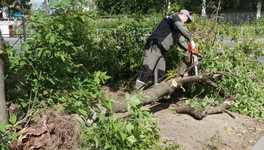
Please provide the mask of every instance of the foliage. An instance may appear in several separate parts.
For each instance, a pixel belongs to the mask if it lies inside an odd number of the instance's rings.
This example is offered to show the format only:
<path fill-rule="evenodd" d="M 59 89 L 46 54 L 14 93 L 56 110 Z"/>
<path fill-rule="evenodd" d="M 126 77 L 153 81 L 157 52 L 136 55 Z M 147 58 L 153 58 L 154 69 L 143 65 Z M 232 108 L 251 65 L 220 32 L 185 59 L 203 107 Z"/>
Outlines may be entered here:
<path fill-rule="evenodd" d="M 144 51 L 145 40 L 148 34 L 158 20 L 159 16 L 155 16 L 148 18 L 141 16 L 141 18 L 136 19 L 132 18 L 126 19 L 122 18 L 110 19 L 100 19 L 95 24 L 93 21 L 94 31 L 96 31 L 93 36 L 95 41 L 92 45 L 86 45 L 90 42 L 84 42 L 85 52 L 79 56 L 77 61 L 81 63 L 91 72 L 98 70 L 105 71 L 107 72 L 107 75 L 111 76 L 111 80 L 107 83 L 114 84 L 118 86 L 126 86 L 128 81 L 134 78 L 141 66 L 142 58 Z"/>
<path fill-rule="evenodd" d="M 23 44 L 24 51 L 19 51 L 7 50 L 8 60 L 10 65 L 6 73 L 10 75 L 7 77 L 14 81 L 6 84 L 8 89 L 13 89 L 21 93 L 16 97 L 11 97 L 8 101 L 18 102 L 20 110 L 25 110 L 51 106 L 52 104 L 63 103 L 68 109 L 67 105 L 72 107 L 66 111 L 75 112 L 87 116 L 88 107 L 87 106 L 96 101 L 103 95 L 100 89 L 100 84 L 106 82 L 104 81 L 110 78 L 105 73 L 98 71 L 94 74 L 89 72 L 82 64 L 75 61 L 79 53 L 83 53 L 84 49 L 82 38 L 88 35 L 89 30 L 89 26 L 84 26 L 92 15 L 87 13 L 82 13 L 76 5 L 78 5 L 77 1 L 65 0 L 61 2 L 57 1 L 52 1 L 51 6 L 57 8 L 52 17 L 42 13 L 41 10 L 37 16 L 31 16 L 31 20 L 32 26 L 35 30 L 35 38 L 24 43 Z M 13 73 L 19 79 L 13 80 L 14 76 L 11 75 Z M 90 40 L 87 36 L 86 41 Z M 17 81 L 19 83 L 13 83 Z"/>
<path fill-rule="evenodd" d="M 31 16 L 31 25 L 35 31 L 35 37 L 23 44 L 24 51 L 14 51 L 8 48 L 6 53 L 9 63 L 6 73 L 7 82 L 6 87 L 9 91 L 14 91 L 19 94 L 8 93 L 8 102 L 18 103 L 20 117 L 29 110 L 44 107 L 54 107 L 59 103 L 65 113 L 77 113 L 87 118 L 91 116 L 91 107 L 96 103 L 101 102 L 111 111 L 111 100 L 105 98 L 105 93 L 99 88 L 103 84 L 116 84 L 120 87 L 129 85 L 129 81 L 134 81 L 141 66 L 145 40 L 161 18 L 161 15 L 153 15 L 148 18 L 136 13 L 130 18 L 123 17 L 108 19 L 95 18 L 93 13 L 83 12 L 79 4 L 83 1 L 55 0 L 49 5 L 55 10 L 51 17 L 41 12 L 35 16 Z M 176 93 L 189 98 L 192 106 L 204 107 L 208 105 L 217 105 L 225 99 L 220 94 L 233 97 L 236 102 L 232 110 L 255 117 L 264 118 L 263 102 L 263 76 L 264 70 L 262 66 L 255 62 L 263 53 L 263 44 L 258 42 L 250 35 L 251 31 L 246 29 L 243 35 L 244 39 L 241 43 L 241 31 L 230 27 L 230 25 L 219 25 L 213 20 L 202 20 L 195 16 L 196 21 L 187 27 L 194 33 L 194 39 L 204 59 L 201 63 L 200 73 L 205 72 L 227 71 L 233 73 L 231 77 L 225 76 L 215 81 L 219 86 L 218 90 L 206 85 L 194 84 L 184 87 L 186 92 Z M 147 109 L 143 108 L 137 97 L 126 96 L 127 105 L 132 115 L 124 119 L 118 119 L 115 113 L 110 113 L 108 119 L 103 115 L 99 115 L 99 121 L 90 128 L 86 128 L 82 145 L 92 149 L 147 149 L 158 148 L 157 143 L 159 138 L 157 124 L 157 120 L 153 118 Z M 177 45 L 166 57 L 167 64 L 170 75 L 176 69 L 184 53 Z M 229 48 L 218 35 L 231 38 L 234 43 L 234 49 Z M 17 120 L 13 116 L 11 123 L 15 128 Z M 3 136 L 5 127 L 1 125 L 0 135 Z M 101 28 L 115 28 L 110 30 L 95 30 Z M 171 147 L 179 147 L 176 143 Z M 175 9 L 181 8 L 178 4 Z"/>
<path fill-rule="evenodd" d="M 6 129 L 6 125 L 2 122 L 0 120 L 0 145 L 1 149 L 5 150 L 9 149 L 9 148 L 6 141 L 4 139 L 4 134 Z"/>
<path fill-rule="evenodd" d="M 142 107 L 141 108 L 142 104 L 136 95 L 129 98 L 129 94 L 126 94 L 127 108 L 130 110 L 131 116 L 124 119 L 118 119 L 117 114 L 113 113 L 107 118 L 103 115 L 99 115 L 99 122 L 93 125 L 92 129 L 87 129 L 83 139 L 83 147 L 90 149 L 113 149 L 111 150 L 120 149 L 152 149 L 157 146 L 157 142 L 159 141 L 159 131 L 157 127 L 158 121 L 157 119 L 153 118 L 148 109 Z"/>
<path fill-rule="evenodd" d="M 55 107 L 61 111 L 71 114 L 76 113 L 86 118 L 91 117 L 91 108 L 95 103 L 103 102 L 105 106 L 110 106 L 111 100 L 105 98 L 105 93 L 100 88 L 101 84 L 105 84 L 109 78 L 109 74 L 117 80 L 120 73 L 119 69 L 129 69 L 134 70 L 135 55 L 139 55 L 137 50 L 144 45 L 139 44 L 138 47 L 132 47 L 139 42 L 143 43 L 140 38 L 142 34 L 138 35 L 134 34 L 142 30 L 138 26 L 137 21 L 133 22 L 129 25 L 120 25 L 116 34 L 107 31 L 103 34 L 110 37 L 103 38 L 103 35 L 96 37 L 91 23 L 93 15 L 89 13 L 84 13 L 75 5 L 78 5 L 77 1 L 62 0 L 64 1 L 51 1 L 50 6 L 56 8 L 51 17 L 41 12 L 35 16 L 31 16 L 31 25 L 35 31 L 35 38 L 23 43 L 23 51 L 15 51 L 8 49 L 6 54 L 8 58 L 9 65 L 6 69 L 7 79 L 13 82 L 8 82 L 6 88 L 10 90 L 18 91 L 18 95 L 11 95 L 8 100 L 9 102 L 18 103 L 20 117 L 31 109 L 36 110 L 42 107 Z M 113 138 L 112 148 L 116 148 L 129 146 L 146 147 L 157 144 L 158 137 L 157 120 L 151 117 L 150 113 L 146 110 L 139 107 L 143 104 L 131 104 L 136 109 L 133 109 L 134 117 L 127 120 L 124 124 L 116 120 L 114 115 L 109 118 L 108 122 L 100 122 L 97 126 L 110 127 L 109 131 L 115 139 Z M 98 133 L 93 137 L 89 133 L 87 138 L 101 137 L 101 135 L 106 134 L 105 130 L 99 130 L 103 133 Z M 115 44 L 120 45 L 120 49 L 129 52 L 119 53 L 123 51 L 116 52 Z M 117 126 L 120 130 L 120 134 L 115 136 Z M 130 72 L 125 72 L 124 76 L 132 76 Z M 106 138 L 101 140 L 106 144 L 109 139 Z M 122 141 L 125 133 L 127 135 L 126 140 Z M 113 52 L 108 50 L 114 46 Z M 118 38 L 112 41 L 112 37 Z M 111 65 L 117 68 L 110 68 Z M 124 128 L 123 124 L 129 128 Z M 119 61 L 122 57 L 123 62 Z M 106 116 L 100 116 L 101 119 Z M 136 61 L 135 64 L 140 64 Z"/>
<path fill-rule="evenodd" d="M 1 150 L 7 150 L 9 149 L 9 145 L 13 143 L 13 141 L 17 140 L 17 138 L 20 134 L 15 131 L 16 126 L 18 125 L 17 118 L 16 116 L 12 115 L 9 120 L 9 124 L 7 124 L 7 125 L 0 121 L 0 146 Z"/>
<path fill-rule="evenodd" d="M 117 0 L 110 0 L 112 1 L 106 0 L 96 0 L 96 5 L 100 14 L 102 15 L 115 14 L 132 14 L 137 13 L 144 14 L 152 12 L 160 12 L 166 7 L 166 3 L 164 1 L 160 0 L 151 0 L 147 1 L 133 0 L 121 0 L 123 1 Z"/>
<path fill-rule="evenodd" d="M 171 0 L 171 10 L 168 10 L 168 1 L 154 0 L 145 1 L 137 0 L 121 0 L 123 1 L 117 0 L 96 0 L 96 4 L 99 15 L 109 15 L 118 14 L 116 15 L 125 14 L 132 14 L 136 13 L 145 14 L 150 14 L 154 12 L 157 13 L 173 12 L 177 11 L 181 9 L 187 9 L 192 12 L 200 13 L 201 11 L 202 5 L 202 1 L 184 0 Z M 229 10 L 234 11 L 234 10 L 239 11 L 249 11 L 256 10 L 257 4 L 257 0 L 250 0 L 252 1 L 244 0 L 229 0 L 227 1 L 221 1 L 220 5 L 221 9 L 221 11 L 226 11 L 224 10 L 231 11 Z M 218 6 L 219 0 L 207 0 L 206 3 L 206 11 L 209 12 L 214 12 L 217 8 Z M 264 2 L 262 0 L 262 7 Z"/>
<path fill-rule="evenodd" d="M 264 109 L 262 107 L 264 103 L 263 99 L 261 98 L 264 92 L 263 89 L 263 79 L 264 67 L 257 61 L 264 54 L 263 43 L 256 41 L 254 37 L 250 36 L 251 32 L 244 31 L 243 40 L 241 42 L 241 32 L 237 30 L 234 30 L 227 25 L 218 25 L 208 19 L 206 22 L 202 22 L 205 26 L 197 24 L 191 28 L 196 31 L 196 39 L 200 52 L 204 56 L 204 60 L 202 61 L 200 70 L 201 72 L 208 71 L 213 73 L 217 71 L 225 71 L 233 73 L 232 76 L 224 76 L 216 81 L 215 81 L 220 87 L 217 89 L 204 85 L 195 84 L 185 87 L 189 90 L 184 95 L 192 98 L 190 101 L 191 105 L 203 107 L 209 104 L 214 106 L 220 103 L 224 100 L 222 96 L 223 94 L 227 97 L 232 97 L 235 101 L 235 105 L 231 109 L 231 110 L 254 117 L 263 118 Z M 227 46 L 224 41 L 218 40 L 216 28 L 225 31 L 222 36 L 226 39 L 229 35 L 234 42 L 233 48 Z"/>
<path fill-rule="evenodd" d="M 12 15 L 15 13 L 21 12 L 21 8 L 20 1 L 18 0 L 0 0 L 0 11 L 3 7 L 7 7 L 7 13 L 9 18 L 12 18 Z M 31 4 L 29 4 L 30 0 L 21 0 L 21 2 L 23 6 L 26 11 L 26 12 L 30 10 L 31 6 Z"/>

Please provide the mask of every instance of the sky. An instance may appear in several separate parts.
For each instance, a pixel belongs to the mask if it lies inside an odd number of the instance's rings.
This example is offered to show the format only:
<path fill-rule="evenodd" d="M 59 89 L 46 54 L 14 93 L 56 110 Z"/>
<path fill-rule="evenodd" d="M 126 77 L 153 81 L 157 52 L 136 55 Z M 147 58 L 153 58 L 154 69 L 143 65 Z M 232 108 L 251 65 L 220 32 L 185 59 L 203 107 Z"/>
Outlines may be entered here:
<path fill-rule="evenodd" d="M 32 5 L 32 9 L 35 10 L 36 10 L 43 4 L 41 3 L 45 0 L 31 0 Z"/>

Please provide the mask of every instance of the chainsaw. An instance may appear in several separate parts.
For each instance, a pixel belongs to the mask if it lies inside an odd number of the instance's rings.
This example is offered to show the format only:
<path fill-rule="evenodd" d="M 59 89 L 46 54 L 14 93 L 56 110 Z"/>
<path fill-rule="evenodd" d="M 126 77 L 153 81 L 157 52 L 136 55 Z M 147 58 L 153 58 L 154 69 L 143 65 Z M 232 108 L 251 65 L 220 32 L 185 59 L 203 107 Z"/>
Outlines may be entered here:
<path fill-rule="evenodd" d="M 195 75 L 198 75 L 198 64 L 200 60 L 201 62 L 202 58 L 202 57 L 199 53 L 198 49 L 196 48 L 192 48 L 190 41 L 188 44 L 188 53 L 191 54 L 186 56 L 190 58 L 184 58 L 190 61 L 189 62 L 194 66 L 194 69 Z"/>

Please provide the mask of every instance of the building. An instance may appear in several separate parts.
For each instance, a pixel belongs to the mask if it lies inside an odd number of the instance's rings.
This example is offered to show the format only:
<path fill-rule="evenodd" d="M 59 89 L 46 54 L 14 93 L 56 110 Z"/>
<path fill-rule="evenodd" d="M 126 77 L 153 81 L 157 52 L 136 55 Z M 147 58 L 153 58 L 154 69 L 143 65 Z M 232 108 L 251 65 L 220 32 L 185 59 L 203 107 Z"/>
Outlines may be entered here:
<path fill-rule="evenodd" d="M 16 26 L 20 26 L 22 23 L 21 15 L 17 13 L 15 13 L 15 14 L 12 18 L 8 18 L 6 13 L 5 12 L 0 10 L 0 30 L 1 32 L 3 37 L 13 37 L 14 35 L 14 27 Z M 5 10 L 4 8 L 3 10 Z"/>

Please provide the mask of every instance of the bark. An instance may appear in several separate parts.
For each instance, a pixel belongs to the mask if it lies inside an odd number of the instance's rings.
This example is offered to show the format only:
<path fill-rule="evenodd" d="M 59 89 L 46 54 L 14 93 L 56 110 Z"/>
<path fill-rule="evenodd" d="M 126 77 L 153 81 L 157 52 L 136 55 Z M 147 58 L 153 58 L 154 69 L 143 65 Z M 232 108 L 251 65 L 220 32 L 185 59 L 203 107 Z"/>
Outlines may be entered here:
<path fill-rule="evenodd" d="M 261 2 L 263 1 L 259 0 L 257 2 L 257 10 L 256 19 L 259 20 L 260 20 L 261 14 L 261 9 L 262 5 Z"/>
<path fill-rule="evenodd" d="M 0 30 L 0 121 L 5 122 L 3 123 L 7 123 L 8 119 L 7 117 L 6 102 L 5 96 L 4 79 L 4 56 L 5 55 L 1 54 L 5 49 L 4 41 Z"/>

